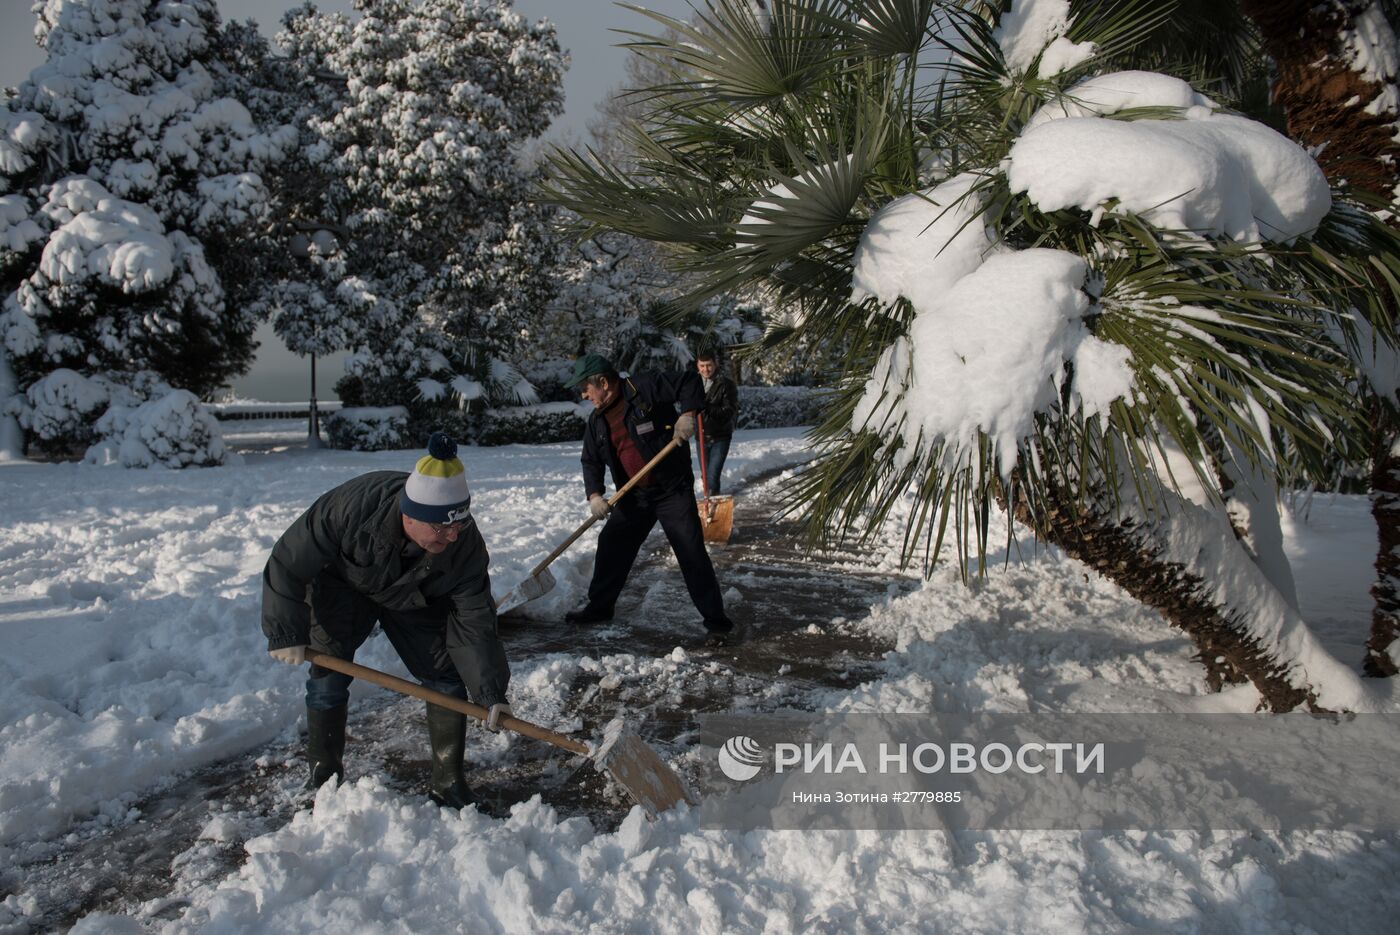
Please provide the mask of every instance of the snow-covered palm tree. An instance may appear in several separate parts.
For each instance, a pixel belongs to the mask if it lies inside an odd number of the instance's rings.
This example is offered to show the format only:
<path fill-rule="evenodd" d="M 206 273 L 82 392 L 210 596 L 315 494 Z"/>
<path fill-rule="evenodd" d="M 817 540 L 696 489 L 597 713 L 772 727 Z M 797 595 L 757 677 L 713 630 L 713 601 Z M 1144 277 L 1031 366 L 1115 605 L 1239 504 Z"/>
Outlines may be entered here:
<path fill-rule="evenodd" d="M 690 24 L 651 14 L 675 37 L 638 37 L 633 47 L 668 66 L 673 79 L 649 91 L 651 112 L 631 128 L 639 169 L 624 175 L 585 152 L 557 152 L 548 194 L 593 224 L 668 244 L 678 265 L 702 277 L 690 300 L 757 285 L 792 308 L 792 336 L 825 349 L 838 387 L 818 434 L 824 453 L 792 492 L 819 535 L 836 538 L 872 528 L 908 496 L 915 500 L 905 543 L 931 559 L 951 537 L 962 561 L 981 567 L 993 502 L 1150 604 L 1192 635 L 1213 686 L 1250 679 L 1266 708 L 1371 709 L 1375 693 L 1317 644 L 1298 612 L 1279 531 L 1275 484 L 1312 472 L 1363 436 L 1348 383 L 1354 368 L 1334 338 L 1363 326 L 1390 335 L 1382 304 L 1368 300 L 1367 257 L 1395 257 L 1393 233 L 1329 184 L 1306 150 L 1171 75 L 1125 69 L 1152 34 L 1165 14 L 1154 4 L 1087 5 L 1076 18 L 1067 0 L 943 3 L 926 0 L 712 0 Z"/>

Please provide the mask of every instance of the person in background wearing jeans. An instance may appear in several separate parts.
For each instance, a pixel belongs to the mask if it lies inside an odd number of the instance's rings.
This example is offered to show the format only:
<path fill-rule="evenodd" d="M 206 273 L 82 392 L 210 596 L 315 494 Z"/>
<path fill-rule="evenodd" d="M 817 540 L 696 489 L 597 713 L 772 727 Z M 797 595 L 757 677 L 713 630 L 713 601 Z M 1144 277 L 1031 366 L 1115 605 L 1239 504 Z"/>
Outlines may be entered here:
<path fill-rule="evenodd" d="M 721 473 L 730 448 L 738 407 L 737 385 L 732 379 L 720 373 L 716 354 L 712 351 L 702 351 L 697 359 L 697 369 L 703 382 L 705 397 L 702 427 L 706 482 L 709 496 L 721 493 Z"/>

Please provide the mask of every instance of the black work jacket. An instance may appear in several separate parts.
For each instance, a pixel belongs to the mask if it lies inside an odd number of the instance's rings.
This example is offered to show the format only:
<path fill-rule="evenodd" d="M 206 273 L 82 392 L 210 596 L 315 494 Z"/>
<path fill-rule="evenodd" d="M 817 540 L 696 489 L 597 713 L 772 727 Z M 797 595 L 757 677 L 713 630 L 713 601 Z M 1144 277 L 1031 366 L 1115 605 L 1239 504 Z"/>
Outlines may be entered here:
<path fill-rule="evenodd" d="M 634 443 L 645 460 L 650 461 L 672 440 L 678 412 L 701 411 L 704 405 L 703 382 L 694 370 L 676 372 L 639 373 L 622 379 L 622 405 L 626 406 L 624 420 Z M 596 410 L 589 415 L 585 433 L 581 461 L 586 496 L 605 493 L 604 466 L 610 468 L 614 488 L 619 488 L 630 479 L 613 447 L 607 418 Z M 668 488 L 695 484 L 688 443 L 676 449 L 650 473 L 654 483 Z"/>
<path fill-rule="evenodd" d="M 474 700 L 485 706 L 505 701 L 510 670 L 497 631 L 497 620 L 488 577 L 489 555 L 477 525 L 471 521 L 442 554 L 424 553 L 405 568 L 402 553 L 406 540 L 398 501 L 408 475 L 404 472 L 382 471 L 355 478 L 322 495 L 287 529 L 275 545 L 263 574 L 262 624 L 270 649 L 309 644 L 311 610 L 307 599 L 313 578 L 331 576 L 383 608 L 402 611 L 422 609 L 445 600 L 446 649 Z"/>
<path fill-rule="evenodd" d="M 705 391 L 705 407 L 703 417 L 703 433 L 705 438 L 724 439 L 732 437 L 738 410 L 738 395 L 737 386 L 734 380 L 717 373 Z"/>

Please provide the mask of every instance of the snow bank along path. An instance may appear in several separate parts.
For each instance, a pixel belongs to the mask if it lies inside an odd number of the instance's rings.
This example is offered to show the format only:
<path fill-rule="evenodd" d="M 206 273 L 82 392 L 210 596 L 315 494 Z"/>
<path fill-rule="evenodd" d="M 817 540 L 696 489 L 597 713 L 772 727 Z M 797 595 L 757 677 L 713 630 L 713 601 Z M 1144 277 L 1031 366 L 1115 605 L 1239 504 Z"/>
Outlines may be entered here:
<path fill-rule="evenodd" d="M 725 833 L 699 830 L 694 814 L 675 814 L 648 826 L 635 811 L 616 833 L 600 833 L 583 819 L 563 819 L 535 799 L 517 806 L 506 820 L 442 812 L 367 775 L 319 797 L 288 826 L 248 842 L 247 863 L 220 883 L 198 892 L 180 918 L 90 916 L 74 932 L 303 931 L 328 928 L 399 931 L 873 931 L 898 926 L 966 931 L 1159 929 L 1252 931 L 1289 920 L 1299 931 L 1379 931 L 1400 909 L 1392 881 L 1400 866 L 1395 837 L 1357 834 L 1013 833 L 961 835 L 956 857 L 938 833 Z M 315 495 L 355 473 L 410 464 L 414 453 L 288 453 L 248 458 L 240 467 L 174 473 L 41 464 L 0 469 L 0 584 L 7 649 L 0 686 L 0 844 L 17 856 L 95 810 L 98 821 L 121 821 L 138 794 L 177 772 L 261 744 L 293 724 L 301 710 L 301 672 L 268 663 L 257 624 L 259 571 L 275 537 Z M 869 626 L 899 643 L 883 679 L 828 699 L 832 710 L 1176 710 L 1250 704 L 1248 696 L 1206 696 L 1188 647 L 1156 617 L 1072 561 L 1022 542 L 1023 558 L 970 592 L 946 569 L 921 590 L 878 608 Z M 564 445 L 468 451 L 468 466 L 499 589 L 521 574 L 579 519 L 576 447 Z M 1304 607 L 1365 608 L 1366 512 L 1358 507 L 1323 543 L 1335 563 L 1324 578 L 1298 569 Z M 806 449 L 796 432 L 742 433 L 734 450 L 742 473 L 797 456 Z M 572 603 L 586 582 L 591 543 L 585 542 L 562 561 L 556 611 Z M 367 664 L 401 671 L 385 641 L 375 640 L 362 653 Z M 0 903 L 0 923 L 23 923 L 24 901 L 12 895 Z M 548 696 L 550 686 L 526 679 L 523 694 Z M 1308 532 L 1294 521 L 1291 547 Z"/>

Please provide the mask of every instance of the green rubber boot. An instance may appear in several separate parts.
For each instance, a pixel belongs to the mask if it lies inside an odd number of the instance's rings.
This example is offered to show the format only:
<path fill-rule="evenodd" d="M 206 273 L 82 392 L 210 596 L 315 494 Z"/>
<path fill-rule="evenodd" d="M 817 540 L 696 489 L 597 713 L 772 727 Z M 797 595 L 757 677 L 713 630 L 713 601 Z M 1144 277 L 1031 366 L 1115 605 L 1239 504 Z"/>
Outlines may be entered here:
<path fill-rule="evenodd" d="M 478 799 L 467 784 L 463 774 L 466 721 L 465 715 L 428 703 L 427 708 L 427 720 L 431 751 L 431 770 L 430 799 L 441 807 L 460 808 L 477 803 Z"/>
<path fill-rule="evenodd" d="M 344 776 L 343 760 L 346 740 L 346 729 L 348 705 L 330 709 L 307 709 L 308 732 L 306 754 L 309 767 L 309 775 L 305 788 L 315 790 L 333 777 L 340 779 Z"/>

